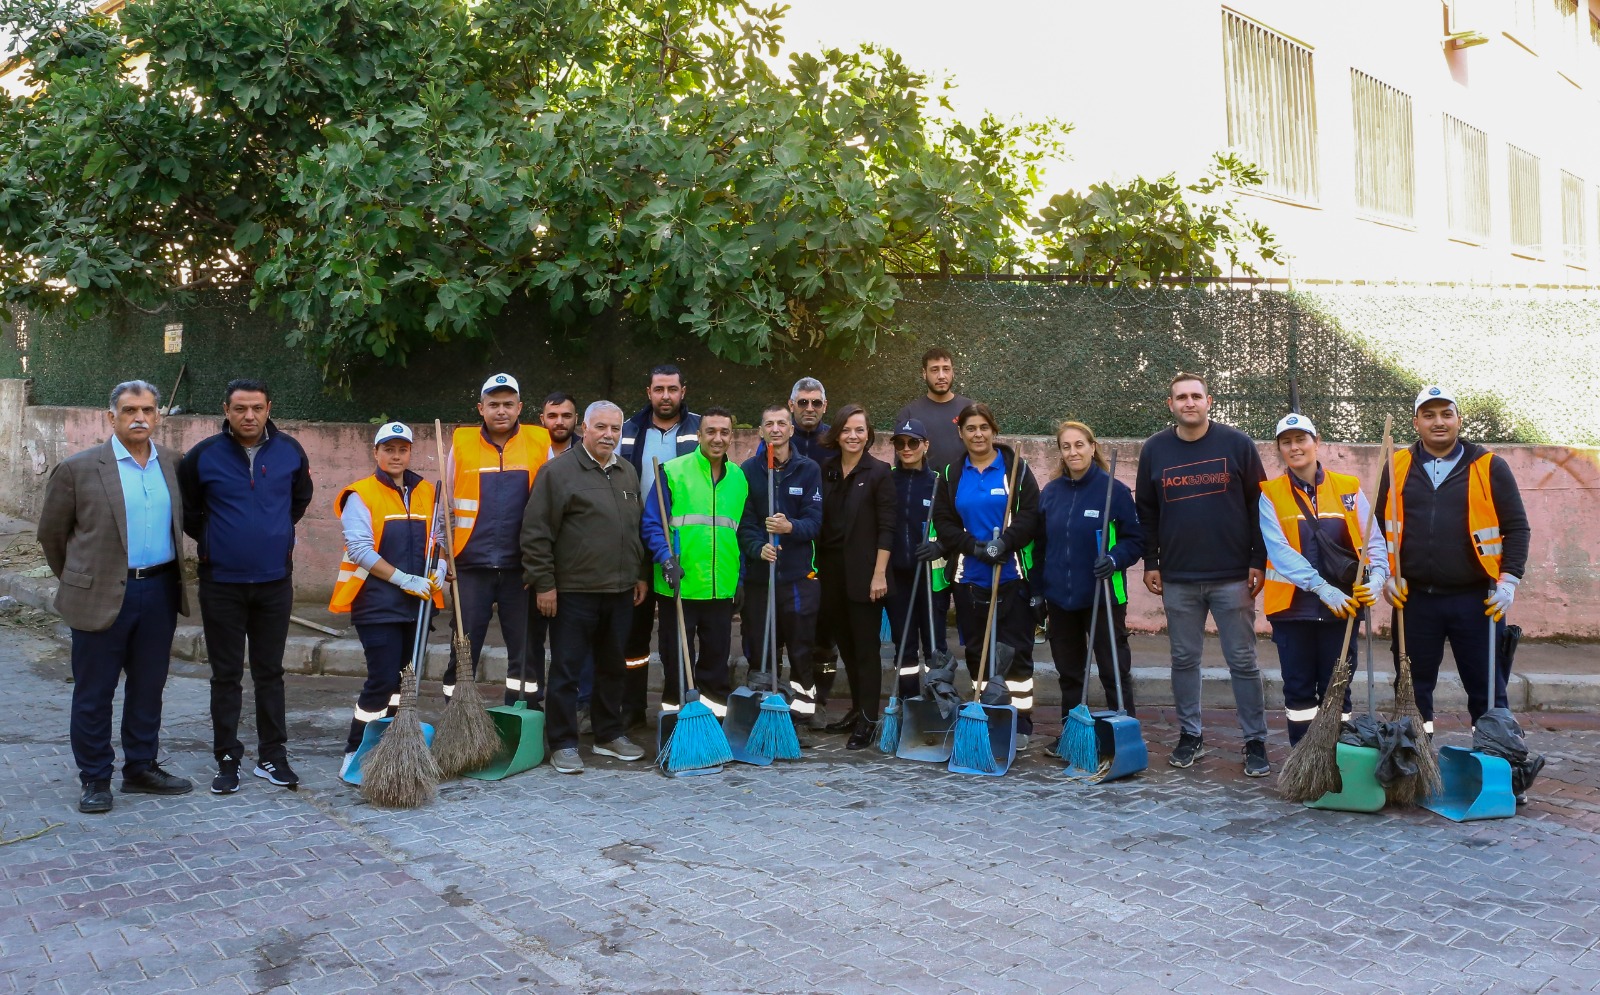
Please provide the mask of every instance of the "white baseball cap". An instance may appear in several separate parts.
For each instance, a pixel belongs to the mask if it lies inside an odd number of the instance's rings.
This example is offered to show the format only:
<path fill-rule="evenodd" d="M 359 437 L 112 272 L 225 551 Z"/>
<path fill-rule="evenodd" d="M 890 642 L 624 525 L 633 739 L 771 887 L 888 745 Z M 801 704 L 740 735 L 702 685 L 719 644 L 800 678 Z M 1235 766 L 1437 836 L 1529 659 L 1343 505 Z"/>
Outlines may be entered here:
<path fill-rule="evenodd" d="M 1278 421 L 1275 431 L 1275 438 L 1289 431 L 1302 431 L 1315 438 L 1319 438 L 1319 434 L 1312 420 L 1308 416 L 1297 413 L 1291 413 Z"/>
<path fill-rule="evenodd" d="M 1414 403 L 1414 415 L 1426 403 L 1433 401 L 1444 401 L 1454 406 L 1456 402 L 1452 394 L 1438 385 L 1425 385 L 1419 392 Z"/>
<path fill-rule="evenodd" d="M 517 380 L 509 374 L 499 373 L 489 377 L 484 383 L 480 392 L 480 396 L 487 395 L 493 392 L 508 389 L 520 394 L 520 388 Z"/>
<path fill-rule="evenodd" d="M 410 443 L 415 442 L 412 430 L 404 424 L 399 422 L 386 422 L 378 429 L 373 442 L 374 447 L 393 439 L 402 439 Z"/>

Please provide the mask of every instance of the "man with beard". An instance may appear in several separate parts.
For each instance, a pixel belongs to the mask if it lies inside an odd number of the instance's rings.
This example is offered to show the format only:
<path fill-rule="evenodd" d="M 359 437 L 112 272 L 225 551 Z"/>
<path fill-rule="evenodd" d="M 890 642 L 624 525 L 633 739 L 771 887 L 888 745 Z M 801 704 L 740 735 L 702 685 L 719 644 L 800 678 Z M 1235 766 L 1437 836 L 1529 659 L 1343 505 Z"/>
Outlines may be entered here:
<path fill-rule="evenodd" d="M 616 455 L 632 464 L 638 473 L 645 507 L 650 506 L 654 481 L 651 471 L 652 459 L 657 459 L 663 464 L 695 450 L 699 444 L 700 417 L 686 408 L 686 385 L 679 367 L 664 363 L 650 371 L 647 390 L 647 405 L 624 423 Z M 633 621 L 625 649 L 627 675 L 622 702 L 622 709 L 627 729 L 643 724 L 645 716 L 649 656 L 657 599 L 648 596 L 634 611 Z"/>
<path fill-rule="evenodd" d="M 943 477 L 952 464 L 960 464 L 966 457 L 967 451 L 957 423 L 960 414 L 973 400 L 954 391 L 954 368 L 952 354 L 944 348 L 935 347 L 926 351 L 922 358 L 922 372 L 926 393 L 908 402 L 896 415 L 894 425 L 902 426 L 913 420 L 920 421 L 926 434 L 927 446 L 924 466 Z M 936 562 L 930 573 L 935 578 L 934 609 L 937 620 L 934 637 L 937 646 L 942 652 L 947 645 L 946 627 L 953 591 L 946 584 L 945 563 Z"/>
<path fill-rule="evenodd" d="M 788 406 L 793 418 L 793 433 L 790 443 L 799 454 L 815 462 L 820 458 L 818 451 L 822 440 L 831 427 L 823 421 L 827 408 L 826 392 L 822 383 L 814 377 L 802 377 L 793 384 Z M 758 450 L 758 455 L 764 456 L 764 450 Z"/>
<path fill-rule="evenodd" d="M 539 422 L 550 435 L 549 457 L 554 458 L 571 448 L 577 423 L 576 403 L 572 396 L 562 391 L 554 391 L 544 399 Z"/>
<path fill-rule="evenodd" d="M 537 473 L 548 458 L 551 438 L 543 427 L 518 423 L 523 408 L 518 382 L 507 373 L 490 376 L 482 386 L 477 407 L 482 422 L 455 430 L 442 479 L 448 490 L 441 501 L 454 517 L 453 563 L 459 592 L 462 621 L 471 646 L 470 679 L 474 679 L 492 613 L 497 609 L 507 654 L 506 702 L 541 691 L 527 669 L 528 596 L 523 586 L 520 539 L 523 513 Z M 445 696 L 453 695 L 458 665 L 452 640 L 451 656 L 442 682 Z"/>

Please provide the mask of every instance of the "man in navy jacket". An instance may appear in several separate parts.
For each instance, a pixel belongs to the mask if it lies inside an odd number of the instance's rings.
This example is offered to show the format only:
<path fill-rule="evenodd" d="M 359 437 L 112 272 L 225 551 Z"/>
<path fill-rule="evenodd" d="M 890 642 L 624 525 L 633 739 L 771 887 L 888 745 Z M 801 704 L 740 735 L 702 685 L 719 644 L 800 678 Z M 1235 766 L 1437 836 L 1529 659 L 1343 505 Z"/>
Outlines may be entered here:
<path fill-rule="evenodd" d="M 246 646 L 254 683 L 258 750 L 254 774 L 282 787 L 297 788 L 299 779 L 288 763 L 283 674 L 283 658 L 293 600 L 292 561 L 296 525 L 312 501 L 313 485 L 305 452 L 293 438 L 280 432 L 270 419 L 270 393 L 265 382 L 238 378 L 226 385 L 223 429 L 189 450 L 178 467 L 178 479 L 184 502 L 183 529 L 198 543 L 200 608 L 212 675 L 210 687 L 215 756 L 219 767 L 211 792 L 228 795 L 239 789 L 238 771 L 244 752 L 238 736 Z"/>
<path fill-rule="evenodd" d="M 794 428 L 788 407 L 776 403 L 762 412 L 761 435 L 772 456 L 773 495 L 769 519 L 767 448 L 740 465 L 749 486 L 738 530 L 745 587 L 743 628 L 751 675 L 777 665 L 776 657 L 764 662 L 761 644 L 766 625 L 769 573 L 775 573 L 774 599 L 778 649 L 787 648 L 791 667 L 789 689 L 793 713 L 802 725 L 809 725 L 815 714 L 816 685 L 812 658 L 821 591 L 813 561 L 814 542 L 822 529 L 821 473 L 818 464 L 797 451 L 792 444 Z"/>

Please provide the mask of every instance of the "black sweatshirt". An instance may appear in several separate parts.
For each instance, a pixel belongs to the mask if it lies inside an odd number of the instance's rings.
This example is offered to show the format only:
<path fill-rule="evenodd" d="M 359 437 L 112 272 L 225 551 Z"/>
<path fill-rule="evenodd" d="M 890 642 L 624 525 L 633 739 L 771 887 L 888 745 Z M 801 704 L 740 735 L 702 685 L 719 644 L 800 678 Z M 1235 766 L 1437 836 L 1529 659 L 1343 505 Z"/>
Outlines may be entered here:
<path fill-rule="evenodd" d="M 1483 447 L 1464 441 L 1462 456 L 1436 490 L 1423 467 L 1433 457 L 1418 443 L 1411 446 L 1412 462 L 1403 485 L 1404 532 L 1400 547 L 1400 573 L 1413 591 L 1444 594 L 1486 590 L 1499 580 L 1488 576 L 1474 550 L 1466 521 L 1471 466 L 1487 452 Z M 1490 465 L 1490 490 L 1502 534 L 1501 573 L 1521 578 L 1525 575 L 1532 531 L 1513 475 L 1505 459 L 1493 458 Z M 1389 478 L 1387 466 L 1381 477 L 1374 510 L 1381 520 L 1387 519 Z"/>
<path fill-rule="evenodd" d="M 1141 450 L 1135 489 L 1138 514 L 1146 535 L 1145 570 L 1159 570 L 1164 582 L 1192 583 L 1244 581 L 1250 568 L 1264 569 L 1267 556 L 1260 529 L 1258 505 L 1264 470 L 1255 444 L 1245 433 L 1213 421 L 1203 436 L 1194 442 L 1183 441 L 1171 427 L 1147 439 Z"/>

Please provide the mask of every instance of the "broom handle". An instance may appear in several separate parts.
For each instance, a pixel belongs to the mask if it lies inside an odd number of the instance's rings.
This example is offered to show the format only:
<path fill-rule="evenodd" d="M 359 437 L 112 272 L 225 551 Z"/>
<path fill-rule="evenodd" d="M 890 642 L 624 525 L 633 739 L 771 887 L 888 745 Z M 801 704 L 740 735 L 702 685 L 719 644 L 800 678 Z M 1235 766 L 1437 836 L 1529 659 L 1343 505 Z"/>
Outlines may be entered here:
<path fill-rule="evenodd" d="M 936 625 L 936 621 L 933 597 L 933 563 L 925 563 L 927 582 L 924 589 L 929 626 L 930 646 L 929 653 L 921 656 L 919 667 L 919 692 L 928 670 L 929 659 L 937 650 L 937 637 L 939 630 Z M 931 511 L 928 529 L 931 533 Z"/>
<path fill-rule="evenodd" d="M 896 675 L 896 686 L 898 690 L 899 671 L 908 640 L 917 602 L 916 591 L 925 573 L 928 577 L 930 617 L 930 653 L 932 640 L 931 613 L 931 569 L 925 561 L 918 560 L 914 574 L 912 590 L 908 599 L 908 608 L 905 618 L 901 638 L 898 643 L 894 663 Z M 923 540 L 925 543 L 931 528 L 931 515 L 929 521 L 924 523 Z M 925 663 L 918 669 L 926 670 Z"/>
<path fill-rule="evenodd" d="M 1113 627 L 1110 603 L 1111 591 L 1107 582 L 1096 586 L 1094 600 L 1091 611 L 1091 623 L 1085 657 L 1081 704 L 1086 707 L 1091 666 L 1095 656 L 1095 638 L 1100 612 L 1100 604 L 1105 601 L 1107 622 L 1107 635 L 1112 645 L 1113 669 L 1116 665 Z M 1096 541 L 1098 555 L 1106 555 L 1109 536 L 1110 510 L 1114 489 L 1117 455 L 1114 449 L 1111 454 L 1104 505 Z M 1119 700 L 1118 708 L 1121 712 L 1121 691 L 1119 678 L 1117 685 Z"/>
<path fill-rule="evenodd" d="M 974 702 L 978 701 L 986 679 L 991 647 L 998 640 L 995 627 L 996 611 L 1000 595 L 999 588 L 1002 565 L 998 563 L 993 566 L 990 591 L 990 610 L 987 624 L 985 645 L 980 656 L 980 666 L 974 688 Z M 1021 453 L 1016 452 L 1007 484 L 1001 530 L 995 535 L 996 539 L 1009 527 L 1013 500 L 1020 474 L 1022 460 Z M 1004 455 L 996 453 L 1003 460 Z"/>
<path fill-rule="evenodd" d="M 417 630 L 414 635 L 411 664 L 416 673 L 415 690 L 413 696 L 413 703 L 420 698 L 420 685 L 425 668 L 426 658 L 427 629 L 431 621 L 432 597 L 431 593 L 423 598 L 418 613 Z M 426 532 L 427 538 L 424 568 L 424 576 L 431 576 L 434 565 L 433 551 L 435 545 L 433 533 L 433 523 L 437 515 L 439 496 L 439 488 L 434 488 L 433 502 Z"/>
<path fill-rule="evenodd" d="M 683 687 L 680 693 L 680 708 L 687 693 L 695 691 L 692 669 L 689 665 L 688 643 L 682 606 L 680 577 L 680 585 L 673 585 L 675 613 L 677 623 L 680 659 L 679 669 Z M 659 457 L 652 457 L 655 494 L 662 520 L 663 535 L 669 547 L 669 556 L 675 551 L 664 494 L 664 484 Z"/>
<path fill-rule="evenodd" d="M 459 579 L 456 574 L 453 549 L 454 539 L 453 514 L 448 508 L 445 518 L 445 542 L 446 558 L 451 575 L 451 592 L 457 631 L 464 633 L 459 592 Z M 442 441 L 442 425 L 440 419 L 435 419 L 437 457 L 440 470 L 441 486 L 444 478 L 445 459 Z"/>
<path fill-rule="evenodd" d="M 773 693 L 778 693 L 778 643 L 776 631 L 776 558 L 768 565 L 768 606 L 766 623 L 763 634 L 763 653 L 771 666 L 770 686 Z M 775 515 L 775 459 L 772 447 L 767 445 L 767 499 L 769 520 Z M 768 532 L 768 542 L 777 547 L 778 541 L 776 534 Z"/>

